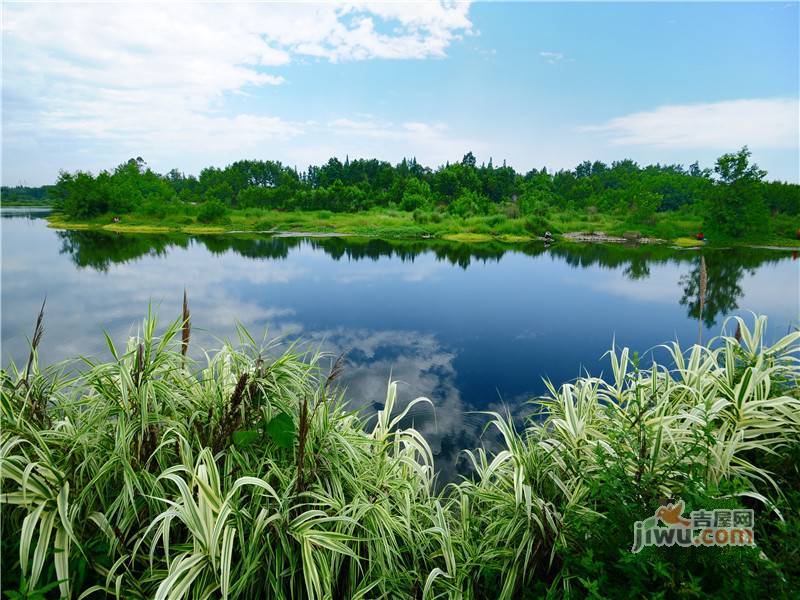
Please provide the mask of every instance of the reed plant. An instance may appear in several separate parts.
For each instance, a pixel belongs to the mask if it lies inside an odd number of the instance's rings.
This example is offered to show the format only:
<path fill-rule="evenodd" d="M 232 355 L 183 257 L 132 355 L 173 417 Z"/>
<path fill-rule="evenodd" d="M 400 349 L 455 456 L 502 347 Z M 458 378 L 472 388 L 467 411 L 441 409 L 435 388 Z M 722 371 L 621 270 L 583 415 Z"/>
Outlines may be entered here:
<path fill-rule="evenodd" d="M 723 335 L 706 346 L 696 345 L 685 351 L 676 342 L 665 347 L 668 365 L 653 363 L 645 370 L 638 356 L 626 348 L 610 350 L 611 373 L 608 379 L 586 376 L 557 388 L 548 382 L 548 396 L 536 400 L 537 409 L 522 431 L 516 432 L 512 418 L 490 412 L 490 424 L 501 432 L 505 448 L 490 459 L 483 451 L 468 453 L 478 476 L 452 487 L 455 536 L 460 542 L 460 575 L 469 594 L 476 586 L 493 597 L 514 598 L 538 587 L 538 594 L 570 591 L 577 582 L 580 596 L 593 590 L 570 564 L 598 553 L 615 527 L 621 535 L 611 550 L 614 555 L 625 549 L 635 521 L 652 515 L 658 506 L 676 498 L 693 498 L 711 505 L 725 500 L 732 506 L 755 507 L 765 519 L 784 520 L 778 509 L 787 491 L 764 465 L 773 457 L 796 452 L 800 444 L 800 413 L 798 353 L 799 331 L 792 332 L 770 346 L 765 343 L 766 317 L 756 317 L 752 329 L 738 316 L 728 324 L 735 324 L 738 337 Z M 629 588 L 633 596 L 660 590 Z M 664 549 L 671 558 L 685 549 Z M 741 580 L 741 573 L 734 574 L 733 587 Z M 793 483 L 800 482 L 795 468 Z"/>
<path fill-rule="evenodd" d="M 503 598 L 595 595 L 602 581 L 610 597 L 637 590 L 610 585 L 608 577 L 625 573 L 631 521 L 651 515 L 663 500 L 677 497 L 758 507 L 759 515 L 777 524 L 794 505 L 784 486 L 794 476 L 769 465 L 797 450 L 800 439 L 798 331 L 766 345 L 766 318 L 732 320 L 737 332 L 685 350 L 676 343 L 664 347 L 667 364 L 644 364 L 627 349 L 611 349 L 609 378 L 584 377 L 557 387 L 551 384 L 523 426 L 507 415 L 488 413 L 487 420 L 501 435 L 503 447 L 492 454 L 481 448 L 466 451 L 474 475 L 442 488 L 437 487 L 432 450 L 420 432 L 403 426 L 405 416 L 423 397 L 400 406 L 396 382 L 389 382 L 383 408 L 371 416 L 350 410 L 336 383 L 344 361 L 291 345 L 256 341 L 246 330 L 199 361 L 191 359 L 188 302 L 185 297 L 181 318 L 159 330 L 156 317 L 150 313 L 123 350 L 108 338 L 109 362 L 84 361 L 82 370 L 39 366 L 37 347 L 44 332 L 40 313 L 28 363 L 3 369 L 0 453 L 3 588 L 11 597 L 230 598 Z M 792 584 L 793 571 L 780 571 L 779 556 L 748 556 L 754 569 L 771 564 L 779 590 Z M 668 596 L 676 578 L 664 577 L 659 585 Z M 767 546 L 781 549 L 779 536 Z"/>

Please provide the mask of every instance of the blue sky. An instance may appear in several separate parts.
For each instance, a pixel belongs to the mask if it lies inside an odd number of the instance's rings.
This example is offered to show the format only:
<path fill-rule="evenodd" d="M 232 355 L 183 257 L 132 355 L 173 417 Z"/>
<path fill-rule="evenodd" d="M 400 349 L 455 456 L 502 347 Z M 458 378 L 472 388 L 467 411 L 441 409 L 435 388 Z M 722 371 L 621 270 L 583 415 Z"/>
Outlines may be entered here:
<path fill-rule="evenodd" d="M 712 164 L 715 157 L 747 143 L 770 178 L 799 181 L 798 118 L 798 3 L 610 3 L 425 3 L 229 4 L 61 4 L 3 3 L 3 183 L 36 185 L 53 181 L 60 168 L 98 171 L 139 155 L 160 172 L 175 167 L 189 173 L 242 158 L 273 158 L 302 168 L 335 155 L 377 157 L 395 162 L 408 155 L 432 166 L 459 159 L 468 150 L 525 171 L 532 167 L 569 168 L 586 159 Z"/>

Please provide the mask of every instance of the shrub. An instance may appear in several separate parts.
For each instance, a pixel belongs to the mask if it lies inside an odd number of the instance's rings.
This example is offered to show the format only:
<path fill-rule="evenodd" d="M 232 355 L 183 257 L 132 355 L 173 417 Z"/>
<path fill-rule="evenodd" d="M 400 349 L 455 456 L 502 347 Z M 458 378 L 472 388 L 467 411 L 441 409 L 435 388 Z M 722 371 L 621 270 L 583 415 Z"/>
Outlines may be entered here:
<path fill-rule="evenodd" d="M 262 220 L 255 224 L 254 229 L 258 231 L 268 231 L 274 229 L 275 225 L 272 221 L 268 220 Z"/>
<path fill-rule="evenodd" d="M 158 219 L 163 219 L 166 215 L 167 212 L 162 204 L 157 201 L 146 201 L 140 208 L 140 212 L 145 215 L 151 217 Z"/>
<path fill-rule="evenodd" d="M 463 218 L 476 215 L 483 215 L 487 213 L 489 208 L 489 202 L 488 198 L 479 193 L 468 190 L 463 190 L 460 194 L 449 206 L 449 211 L 454 214 Z"/>
<path fill-rule="evenodd" d="M 203 223 L 208 223 L 217 222 L 223 219 L 227 212 L 226 206 L 219 200 L 213 199 L 207 201 L 201 206 L 197 216 L 197 220 Z"/>
<path fill-rule="evenodd" d="M 553 229 L 546 218 L 535 214 L 531 214 L 525 218 L 525 228 L 527 231 L 536 235 L 542 235 L 547 231 L 552 231 Z"/>
<path fill-rule="evenodd" d="M 431 220 L 431 215 L 428 213 L 420 209 L 416 209 L 413 213 L 412 217 L 415 223 L 422 224 L 428 224 Z"/>
<path fill-rule="evenodd" d="M 485 221 L 490 227 L 495 227 L 505 222 L 506 218 L 504 215 L 496 214 L 488 217 Z"/>
<path fill-rule="evenodd" d="M 517 202 L 508 202 L 503 205 L 503 214 L 509 219 L 514 219 L 519 218 L 520 214 L 520 210 L 519 206 Z"/>

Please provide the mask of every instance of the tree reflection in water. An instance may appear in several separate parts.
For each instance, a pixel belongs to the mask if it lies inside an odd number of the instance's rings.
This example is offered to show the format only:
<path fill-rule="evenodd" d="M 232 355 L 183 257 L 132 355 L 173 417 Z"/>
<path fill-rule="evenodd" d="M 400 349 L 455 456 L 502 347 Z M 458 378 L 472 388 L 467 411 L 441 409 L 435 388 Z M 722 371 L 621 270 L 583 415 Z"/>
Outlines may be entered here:
<path fill-rule="evenodd" d="M 402 262 L 411 261 L 423 253 L 432 253 L 438 259 L 465 269 L 475 262 L 499 261 L 508 252 L 534 256 L 547 253 L 576 268 L 586 268 L 597 265 L 610 269 L 620 269 L 628 280 L 644 280 L 650 277 L 652 265 L 671 262 L 690 265 L 689 270 L 680 277 L 681 293 L 680 304 L 686 307 L 688 316 L 699 321 L 707 327 L 713 327 L 721 316 L 729 314 L 736 309 L 743 293 L 741 281 L 744 274 L 752 274 L 762 264 L 781 260 L 783 253 L 770 250 L 746 248 L 712 250 L 706 249 L 699 255 L 693 251 L 676 250 L 665 245 L 642 246 L 557 244 L 547 247 L 540 242 L 511 247 L 495 242 L 476 244 L 453 243 L 440 240 L 390 240 L 336 237 L 324 238 L 280 237 L 241 235 L 210 235 L 193 237 L 181 234 L 120 234 L 92 231 L 59 231 L 63 254 L 68 254 L 77 266 L 106 272 L 112 264 L 129 262 L 144 256 L 163 256 L 174 248 L 187 248 L 195 244 L 202 245 L 214 255 L 232 252 L 250 259 L 286 259 L 292 250 L 305 244 L 322 251 L 335 260 L 377 260 L 384 257 L 399 258 Z M 703 303 L 700 294 L 702 257 L 705 262 L 707 281 Z"/>
<path fill-rule="evenodd" d="M 707 327 L 713 327 L 719 318 L 729 314 L 736 309 L 743 294 L 741 283 L 742 277 L 746 274 L 753 274 L 758 266 L 767 261 L 762 257 L 756 259 L 743 252 L 730 250 L 709 252 L 694 258 L 692 267 L 689 272 L 681 276 L 682 297 L 679 303 L 687 308 L 687 313 L 690 318 L 699 320 Z M 705 267 L 706 277 L 705 293 L 701 295 L 701 286 L 703 278 L 703 267 Z"/>

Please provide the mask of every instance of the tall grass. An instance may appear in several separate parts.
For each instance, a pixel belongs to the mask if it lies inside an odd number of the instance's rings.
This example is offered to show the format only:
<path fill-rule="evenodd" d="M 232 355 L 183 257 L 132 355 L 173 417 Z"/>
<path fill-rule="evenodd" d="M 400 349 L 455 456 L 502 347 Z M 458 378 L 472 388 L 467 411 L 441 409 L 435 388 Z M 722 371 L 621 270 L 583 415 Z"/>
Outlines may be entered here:
<path fill-rule="evenodd" d="M 768 511 L 776 509 L 773 499 L 783 495 L 768 469 L 759 466 L 760 461 L 800 442 L 800 400 L 798 396 L 798 332 L 791 333 L 771 346 L 764 345 L 766 318 L 756 317 L 753 331 L 738 317 L 734 320 L 742 340 L 724 335 L 711 343 L 713 347 L 695 345 L 686 352 L 676 343 L 666 346 L 672 367 L 655 364 L 644 370 L 627 348 L 610 351 L 611 379 L 585 377 L 557 388 L 548 383 L 549 395 L 539 400 L 540 410 L 521 433 L 515 431 L 512 419 L 490 413 L 491 423 L 503 436 L 505 448 L 490 460 L 483 452 L 469 453 L 478 477 L 454 487 L 454 505 L 463 555 L 460 561 L 466 589 L 483 580 L 485 590 L 494 582 L 500 599 L 516 597 L 538 577 L 553 581 L 552 565 L 555 555 L 587 543 L 576 535 L 588 520 L 601 532 L 612 509 L 628 507 L 636 518 L 644 518 L 665 499 L 698 494 L 710 500 L 731 495 L 755 500 Z M 570 572 L 564 567 L 554 577 L 569 590 Z"/>
<path fill-rule="evenodd" d="M 180 598 L 516 598 L 535 593 L 584 594 L 591 588 L 574 562 L 617 509 L 643 519 L 664 498 L 697 496 L 757 502 L 774 515 L 783 492 L 762 459 L 797 446 L 800 436 L 798 333 L 791 333 L 770 347 L 764 343 L 766 320 L 758 316 L 752 328 L 737 318 L 737 333 L 685 351 L 675 343 L 667 347 L 671 364 L 643 366 L 628 349 L 610 351 L 611 378 L 585 377 L 549 390 L 521 431 L 510 417 L 490 412 L 488 422 L 501 433 L 504 448 L 491 455 L 481 448 L 467 452 L 475 476 L 437 492 L 432 451 L 419 431 L 400 427 L 406 414 L 421 398 L 399 407 L 396 383 L 389 382 L 383 408 L 371 417 L 348 410 L 334 382 L 343 364 L 318 354 L 256 342 L 246 331 L 198 364 L 187 356 L 189 309 L 185 301 L 181 317 L 157 335 L 157 318 L 148 314 L 138 335 L 121 350 L 107 339 L 112 361 L 87 363 L 80 375 L 68 378 L 58 366 L 41 370 L 35 348 L 24 370 L 12 365 L 2 372 L 2 435 L 0 439 L 3 585 L 24 597 L 59 594 L 63 597 Z"/>

